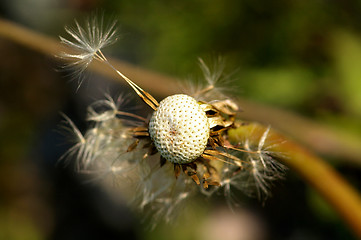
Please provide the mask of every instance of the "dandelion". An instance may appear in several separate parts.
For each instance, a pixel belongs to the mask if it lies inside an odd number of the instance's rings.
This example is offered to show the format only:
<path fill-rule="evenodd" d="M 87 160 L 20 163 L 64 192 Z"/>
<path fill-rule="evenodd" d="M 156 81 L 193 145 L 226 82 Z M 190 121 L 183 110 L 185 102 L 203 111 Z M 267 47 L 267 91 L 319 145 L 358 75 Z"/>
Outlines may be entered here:
<path fill-rule="evenodd" d="M 112 69 L 134 89 L 135 93 L 154 111 L 149 119 L 121 110 L 125 101 L 121 96 L 116 102 L 109 96 L 90 105 L 88 109 L 88 120 L 92 125 L 83 136 L 68 117 L 66 119 L 77 140 L 76 144 L 65 155 L 75 155 L 80 172 L 95 174 L 111 180 L 117 178 L 119 187 L 125 195 L 130 196 L 128 200 L 140 210 L 145 211 L 155 223 L 160 220 L 172 222 L 185 202 L 198 192 L 207 195 L 223 192 L 231 206 L 238 204 L 233 190 L 240 190 L 247 194 L 260 198 L 269 195 L 269 189 L 273 181 L 282 177 L 284 167 L 276 161 L 270 145 L 267 140 L 268 129 L 259 138 L 253 138 L 252 131 L 239 134 L 240 138 L 235 142 L 229 142 L 228 133 L 245 125 L 236 119 L 238 108 L 237 104 L 218 91 L 216 84 L 222 77 L 223 64 L 216 64 L 213 71 L 200 59 L 200 66 L 209 85 L 190 94 L 177 94 L 169 96 L 159 102 L 113 66 L 102 53 L 102 48 L 114 42 L 115 30 L 115 23 L 105 30 L 97 27 L 98 21 L 92 20 L 85 29 L 76 22 L 76 28 L 66 28 L 67 33 L 72 37 L 73 42 L 62 37 L 60 41 L 80 52 L 76 54 L 63 55 L 74 60 L 73 65 L 84 71 L 93 60 L 99 61 Z M 217 99 L 209 98 L 217 95 Z"/>

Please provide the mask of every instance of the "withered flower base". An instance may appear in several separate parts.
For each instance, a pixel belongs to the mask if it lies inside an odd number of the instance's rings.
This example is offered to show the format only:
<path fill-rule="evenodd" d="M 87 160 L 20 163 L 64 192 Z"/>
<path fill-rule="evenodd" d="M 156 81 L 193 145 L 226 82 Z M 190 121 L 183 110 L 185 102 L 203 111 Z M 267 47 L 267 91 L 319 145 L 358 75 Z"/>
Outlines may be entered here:
<path fill-rule="evenodd" d="M 213 166 L 211 161 L 220 161 L 237 166 L 241 171 L 242 165 L 242 160 L 235 156 L 227 153 L 227 149 L 239 151 L 244 151 L 233 146 L 227 141 L 226 132 L 229 128 L 234 127 L 235 116 L 238 109 L 236 104 L 229 100 L 219 101 L 213 104 L 204 102 L 198 102 L 193 98 L 189 96 L 181 94 L 177 94 L 168 97 L 160 102 L 160 106 L 154 112 L 149 122 L 144 122 L 144 127 L 140 127 L 132 128 L 133 136 L 137 140 L 129 146 L 128 151 L 131 151 L 143 140 L 148 142 L 144 146 L 150 148 L 144 157 L 160 152 L 160 166 L 162 166 L 168 161 L 173 163 L 176 178 L 183 171 L 186 175 L 192 178 L 197 185 L 202 184 L 205 189 L 210 185 L 220 186 L 220 178 L 216 166 Z"/>
<path fill-rule="evenodd" d="M 125 100 L 121 97 L 116 101 L 107 95 L 107 99 L 98 101 L 89 106 L 87 120 L 93 125 L 83 135 L 69 118 L 65 116 L 69 129 L 75 137 L 75 144 L 64 156 L 76 156 L 79 172 L 95 174 L 106 179 L 109 175 L 117 185 L 123 196 L 129 196 L 129 203 L 142 210 L 149 209 L 153 225 L 160 221 L 171 222 L 180 211 L 182 204 L 196 192 L 208 195 L 222 191 L 230 206 L 237 202 L 234 190 L 238 190 L 261 199 L 269 196 L 269 189 L 273 181 L 282 177 L 284 169 L 282 165 L 275 160 L 276 153 L 272 151 L 272 146 L 279 143 L 267 141 L 269 128 L 261 135 L 253 136 L 252 131 L 242 132 L 236 142 L 229 142 L 228 132 L 243 125 L 236 121 L 237 105 L 218 90 L 216 84 L 222 80 L 223 65 L 218 63 L 213 71 L 200 59 L 200 65 L 203 71 L 207 86 L 189 93 L 169 96 L 159 103 L 156 99 L 137 85 L 114 67 L 103 54 L 101 49 L 114 42 L 115 30 L 115 23 L 110 24 L 105 30 L 103 20 L 89 19 L 84 30 L 77 22 L 75 28 L 66 28 L 67 33 L 72 37 L 73 41 L 60 37 L 63 43 L 74 49 L 75 53 L 63 53 L 62 57 L 71 62 L 67 67 L 74 68 L 80 74 L 95 59 L 112 69 L 131 86 L 138 96 L 154 111 L 150 119 L 120 110 Z M 153 155 L 160 154 L 155 163 Z"/>

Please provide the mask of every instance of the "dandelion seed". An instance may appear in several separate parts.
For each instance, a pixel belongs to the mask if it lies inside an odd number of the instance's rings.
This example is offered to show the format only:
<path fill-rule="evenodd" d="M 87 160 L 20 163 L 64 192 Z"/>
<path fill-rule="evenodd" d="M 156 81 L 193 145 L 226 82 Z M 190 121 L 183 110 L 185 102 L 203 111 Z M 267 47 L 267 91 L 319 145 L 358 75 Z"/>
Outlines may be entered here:
<path fill-rule="evenodd" d="M 212 103 L 216 101 L 230 99 L 230 95 L 232 95 L 232 92 L 237 92 L 232 80 L 233 73 L 229 74 L 225 74 L 225 61 L 222 57 L 218 57 L 211 60 L 209 64 L 204 61 L 203 59 L 199 58 L 198 61 L 202 74 L 202 78 L 195 83 L 194 79 L 182 85 L 182 87 L 185 87 L 183 91 L 187 93 L 199 101 L 212 102 Z"/>
<path fill-rule="evenodd" d="M 63 52 L 59 56 L 64 59 L 68 62 L 65 68 L 69 68 L 75 71 L 75 76 L 80 77 L 81 81 L 80 79 L 78 86 L 79 88 L 83 80 L 81 77 L 82 74 L 88 67 L 93 60 L 96 59 L 100 61 L 104 61 L 104 57 L 101 51 L 101 49 L 111 45 L 116 42 L 116 21 L 114 21 L 109 24 L 105 24 L 103 18 L 90 18 L 85 22 L 87 23 L 85 27 L 82 27 L 75 19 L 75 26 L 71 27 L 66 27 L 65 30 L 73 40 L 69 40 L 61 36 L 59 37 L 62 43 L 67 46 L 72 50 L 72 53 Z"/>
<path fill-rule="evenodd" d="M 98 28 L 96 20 L 92 20 L 84 30 L 76 21 L 76 29 L 66 29 L 75 42 L 61 38 L 62 41 L 80 53 L 64 55 L 74 60 L 73 65 L 79 66 L 82 72 L 94 58 L 113 70 L 132 87 L 134 91 L 153 111 L 149 119 L 121 110 L 122 106 L 118 104 L 109 96 L 89 106 L 87 119 L 93 126 L 83 135 L 68 118 L 69 125 L 77 139 L 77 143 L 67 153 L 76 155 L 80 172 L 97 173 L 101 176 L 120 176 L 123 193 L 130 196 L 129 200 L 135 208 L 148 213 L 154 224 L 159 221 L 172 222 L 185 202 L 198 191 L 209 196 L 222 190 L 228 203 L 233 206 L 237 205 L 234 189 L 259 198 L 268 196 L 271 183 L 282 176 L 283 166 L 274 160 L 274 154 L 268 141 L 269 128 L 256 138 L 251 131 L 240 132 L 238 142 L 231 143 L 228 139 L 229 132 L 243 128 L 235 119 L 239 108 L 235 102 L 223 95 L 221 99 L 208 100 L 211 92 L 216 90 L 215 83 L 221 79 L 223 65 L 215 65 L 215 73 L 200 59 L 200 66 L 209 85 L 191 95 L 185 94 L 176 94 L 168 97 L 159 102 L 113 66 L 102 53 L 101 49 L 113 42 L 115 24 L 113 24 L 104 32 Z"/>

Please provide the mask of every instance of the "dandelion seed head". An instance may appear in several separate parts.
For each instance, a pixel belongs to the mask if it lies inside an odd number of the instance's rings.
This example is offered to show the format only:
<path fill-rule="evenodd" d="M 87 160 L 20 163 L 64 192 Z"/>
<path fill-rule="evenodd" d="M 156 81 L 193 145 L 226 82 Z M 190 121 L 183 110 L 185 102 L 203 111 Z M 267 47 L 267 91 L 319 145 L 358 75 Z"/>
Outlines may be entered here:
<path fill-rule="evenodd" d="M 205 113 L 195 99 L 189 96 L 181 94 L 177 94 L 168 97 L 161 101 L 159 107 L 153 114 L 150 120 L 149 127 L 149 133 L 157 149 L 165 159 L 173 163 L 188 163 L 193 161 L 203 153 L 206 147 L 209 136 L 210 129 L 208 119 Z"/>
<path fill-rule="evenodd" d="M 121 188 L 121 193 L 127 196 L 130 204 L 147 215 L 153 226 L 162 221 L 172 223 L 182 211 L 185 203 L 198 191 L 209 196 L 222 190 L 230 206 L 238 206 L 234 190 L 238 190 L 248 195 L 260 198 L 268 196 L 272 182 L 282 177 L 284 167 L 276 161 L 269 138 L 269 129 L 260 128 L 250 129 L 244 124 L 237 124 L 238 105 L 222 92 L 225 80 L 229 78 L 223 74 L 224 63 L 220 58 L 209 68 L 203 60 L 199 60 L 206 86 L 201 89 L 194 88 L 194 92 L 188 95 L 180 94 L 169 96 L 160 102 L 114 67 L 103 54 L 101 50 L 115 41 L 115 22 L 105 25 L 102 19 L 91 18 L 84 28 L 76 21 L 74 27 L 66 29 L 72 40 L 60 37 L 63 43 L 74 50 L 74 53 L 65 53 L 61 56 L 70 61 L 68 67 L 78 67 L 78 73 L 82 73 L 95 58 L 114 71 L 131 86 L 135 93 L 154 111 L 149 119 L 121 110 L 122 97 L 117 102 L 107 95 L 106 99 L 97 101 L 89 106 L 87 120 L 91 126 L 83 135 L 67 117 L 68 129 L 72 131 L 76 140 L 74 145 L 66 154 L 76 156 L 79 171 L 93 175 L 102 180 L 107 189 L 112 181 Z M 237 131 L 235 142 L 231 142 L 229 134 L 233 131 Z"/>

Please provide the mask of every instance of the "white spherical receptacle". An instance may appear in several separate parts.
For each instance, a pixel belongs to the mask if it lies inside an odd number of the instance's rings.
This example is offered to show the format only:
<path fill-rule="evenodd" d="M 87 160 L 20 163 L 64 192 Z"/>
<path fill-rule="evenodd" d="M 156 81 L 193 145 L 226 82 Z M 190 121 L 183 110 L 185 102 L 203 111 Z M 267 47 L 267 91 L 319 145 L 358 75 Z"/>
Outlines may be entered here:
<path fill-rule="evenodd" d="M 160 102 L 159 106 L 152 116 L 149 123 L 149 134 L 157 149 L 165 159 L 173 163 L 180 164 L 184 164 L 192 162 L 202 155 L 207 145 L 210 132 L 209 123 L 206 114 L 202 109 L 197 101 L 193 97 L 182 94 L 175 94 L 164 99 Z"/>

